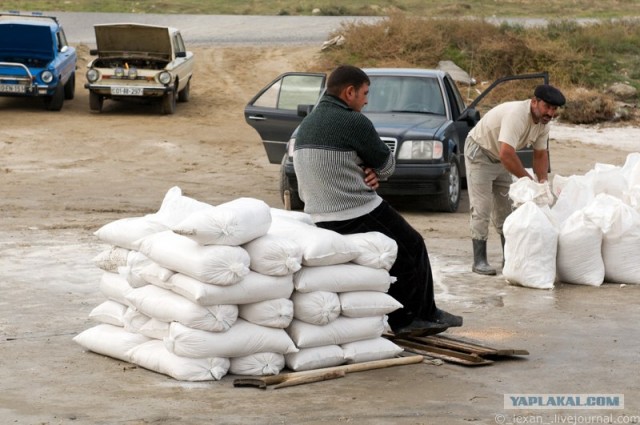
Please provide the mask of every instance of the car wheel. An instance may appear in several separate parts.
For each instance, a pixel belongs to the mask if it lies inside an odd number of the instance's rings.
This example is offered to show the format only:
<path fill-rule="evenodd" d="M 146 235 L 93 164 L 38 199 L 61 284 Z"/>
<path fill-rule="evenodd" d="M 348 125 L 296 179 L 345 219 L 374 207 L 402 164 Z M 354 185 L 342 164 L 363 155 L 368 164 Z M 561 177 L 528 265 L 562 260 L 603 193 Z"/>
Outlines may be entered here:
<path fill-rule="evenodd" d="M 98 94 L 94 92 L 90 92 L 89 97 L 90 109 L 93 111 L 101 112 L 103 106 L 103 102 L 104 100 L 103 96 Z"/>
<path fill-rule="evenodd" d="M 75 94 L 75 73 L 72 73 L 70 77 L 64 87 L 64 97 L 66 100 L 70 100 L 74 98 Z"/>
<path fill-rule="evenodd" d="M 45 106 L 47 110 L 56 111 L 60 111 L 62 108 L 64 100 L 64 91 L 65 93 L 64 86 L 59 82 L 55 90 L 53 95 L 45 97 Z"/>
<path fill-rule="evenodd" d="M 436 204 L 437 210 L 447 212 L 456 212 L 458 208 L 461 194 L 461 181 L 460 170 L 458 160 L 455 155 L 452 155 L 449 163 L 450 169 L 446 174 L 446 182 L 444 192 L 437 197 Z"/>
<path fill-rule="evenodd" d="M 178 93 L 178 101 L 181 102 L 188 102 L 190 97 L 190 80 L 189 80 L 183 90 Z"/>
<path fill-rule="evenodd" d="M 176 94 L 175 89 L 167 93 L 163 96 L 162 101 L 161 110 L 162 114 L 167 115 L 174 114 L 176 107 Z"/>
<path fill-rule="evenodd" d="M 288 177 L 285 173 L 285 169 L 284 165 L 287 159 L 286 154 L 281 163 L 280 188 L 280 192 L 281 198 L 286 207 L 285 195 L 288 191 L 289 197 L 289 201 L 291 210 L 303 210 L 304 206 L 304 202 L 300 199 L 298 191 L 292 188 L 291 184 Z"/>

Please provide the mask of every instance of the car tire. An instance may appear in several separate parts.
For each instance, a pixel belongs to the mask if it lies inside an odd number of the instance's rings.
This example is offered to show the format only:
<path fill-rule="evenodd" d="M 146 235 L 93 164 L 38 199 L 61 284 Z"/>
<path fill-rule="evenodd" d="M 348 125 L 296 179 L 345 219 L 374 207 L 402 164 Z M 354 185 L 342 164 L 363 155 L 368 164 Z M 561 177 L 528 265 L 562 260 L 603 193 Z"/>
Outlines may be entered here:
<path fill-rule="evenodd" d="M 59 82 L 55 89 L 53 95 L 45 97 L 45 106 L 47 110 L 54 111 L 61 111 L 64 101 L 64 97 L 65 93 L 64 86 Z"/>
<path fill-rule="evenodd" d="M 285 169 L 284 165 L 287 159 L 286 154 L 281 163 L 280 188 L 280 195 L 284 205 L 285 201 L 285 194 L 288 190 L 289 196 L 290 206 L 291 210 L 303 210 L 304 206 L 304 202 L 300 199 L 298 191 L 293 189 L 289 180 L 285 173 Z"/>
<path fill-rule="evenodd" d="M 446 182 L 443 193 L 437 196 L 435 206 L 438 211 L 449 212 L 456 212 L 460 203 L 461 191 L 461 180 L 459 163 L 455 154 L 452 154 L 449 163 L 449 171 L 445 174 L 446 178 Z"/>
<path fill-rule="evenodd" d="M 166 115 L 170 115 L 175 113 L 176 107 L 176 93 L 174 89 L 164 94 L 162 98 L 161 105 L 161 110 L 162 114 Z"/>
<path fill-rule="evenodd" d="M 102 111 L 103 103 L 104 99 L 103 96 L 98 94 L 94 92 L 90 92 L 89 97 L 90 109 L 93 111 L 101 112 Z"/>
<path fill-rule="evenodd" d="M 190 80 L 189 80 L 184 88 L 178 94 L 178 101 L 181 102 L 188 102 L 190 97 Z"/>
<path fill-rule="evenodd" d="M 64 99 L 67 100 L 71 100 L 74 98 L 75 94 L 75 73 L 72 73 L 64 87 Z"/>

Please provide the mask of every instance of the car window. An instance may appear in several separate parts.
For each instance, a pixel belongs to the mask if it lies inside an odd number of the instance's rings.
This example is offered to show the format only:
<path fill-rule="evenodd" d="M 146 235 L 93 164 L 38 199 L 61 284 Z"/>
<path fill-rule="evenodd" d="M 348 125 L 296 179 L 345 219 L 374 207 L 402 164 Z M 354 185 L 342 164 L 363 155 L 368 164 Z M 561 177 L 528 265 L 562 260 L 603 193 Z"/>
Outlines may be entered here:
<path fill-rule="evenodd" d="M 64 32 L 61 27 L 57 34 L 58 50 L 60 51 L 63 47 L 68 45 Z"/>
<path fill-rule="evenodd" d="M 176 49 L 176 53 L 180 52 L 184 52 L 186 50 L 185 47 L 183 40 L 180 33 L 176 33 L 174 36 L 174 44 Z"/>
<path fill-rule="evenodd" d="M 461 97 L 458 90 L 454 90 L 453 84 L 454 84 L 450 78 L 445 77 L 444 81 L 447 93 L 447 95 L 449 98 L 452 111 L 451 110 L 453 120 L 456 120 L 460 114 L 465 108 L 464 102 Z"/>
<path fill-rule="evenodd" d="M 322 90 L 324 77 L 315 75 L 287 75 L 272 84 L 265 92 L 252 103 L 255 106 L 291 110 L 296 110 L 299 104 L 315 104 Z"/>
<path fill-rule="evenodd" d="M 432 77 L 382 76 L 370 76 L 371 81 L 368 98 L 368 103 L 363 110 L 369 112 L 418 112 L 445 115 L 444 101 L 437 78 Z"/>

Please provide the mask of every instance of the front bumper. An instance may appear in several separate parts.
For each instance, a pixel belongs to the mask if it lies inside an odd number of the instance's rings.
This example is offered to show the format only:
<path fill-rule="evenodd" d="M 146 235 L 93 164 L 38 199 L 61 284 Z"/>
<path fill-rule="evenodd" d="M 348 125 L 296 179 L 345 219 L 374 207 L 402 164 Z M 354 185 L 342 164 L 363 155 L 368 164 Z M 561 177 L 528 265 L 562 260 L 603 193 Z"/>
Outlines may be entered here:
<path fill-rule="evenodd" d="M 406 196 L 437 195 L 445 192 L 449 184 L 447 173 L 450 167 L 447 163 L 442 164 L 414 165 L 397 164 L 393 175 L 387 181 L 381 181 L 377 193 L 381 195 L 394 196 Z M 294 190 L 298 190 L 297 180 L 292 161 L 287 161 L 284 165 L 284 172 L 289 182 L 290 187 Z"/>
<path fill-rule="evenodd" d="M 42 96 L 47 96 L 52 94 L 55 89 L 55 85 L 40 84 L 35 83 L 35 79 L 29 69 L 29 68 L 22 64 L 10 62 L 0 62 L 0 66 L 9 69 L 19 69 L 20 75 L 12 74 L 0 74 L 0 96 L 7 96 L 16 97 L 23 96 L 27 97 Z"/>
<path fill-rule="evenodd" d="M 107 97 L 113 98 L 118 97 L 122 98 L 135 97 L 161 97 L 173 91 L 173 86 L 147 85 L 115 85 L 97 84 L 85 83 L 84 87 L 91 92 Z"/>

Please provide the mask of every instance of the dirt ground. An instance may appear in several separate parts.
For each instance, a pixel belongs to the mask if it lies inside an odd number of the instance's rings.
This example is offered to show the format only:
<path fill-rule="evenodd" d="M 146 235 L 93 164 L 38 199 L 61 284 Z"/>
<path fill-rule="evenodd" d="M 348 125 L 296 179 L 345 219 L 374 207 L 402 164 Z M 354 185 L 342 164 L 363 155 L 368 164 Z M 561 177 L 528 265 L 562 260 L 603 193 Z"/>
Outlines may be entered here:
<path fill-rule="evenodd" d="M 470 272 L 471 245 L 468 235 L 468 204 L 466 193 L 458 214 L 429 213 L 403 204 L 397 207 L 426 238 L 437 283 L 436 298 L 440 307 L 464 316 L 465 326 L 448 332 L 492 345 L 529 350 L 530 355 L 477 368 L 423 364 L 350 374 L 341 379 L 275 391 L 233 387 L 231 375 L 218 382 L 186 383 L 83 350 L 71 338 L 95 324 L 87 316 L 104 298 L 97 289 L 101 272 L 90 260 L 106 247 L 92 233 L 101 226 L 116 219 L 156 212 L 168 188 L 180 186 L 184 194 L 213 205 L 240 197 L 254 197 L 281 208 L 278 191 L 279 167 L 268 163 L 257 133 L 243 121 L 243 106 L 257 91 L 283 71 L 304 70 L 314 57 L 316 46 L 196 48 L 197 62 L 190 103 L 178 104 L 176 115 L 160 116 L 159 106 L 106 102 L 102 114 L 90 112 L 84 82 L 86 50 L 82 45 L 75 100 L 66 102 L 61 112 L 47 112 L 38 101 L 0 98 L 0 210 L 3 218 L 0 233 L 0 423 L 5 424 L 298 424 L 335 423 L 366 424 L 434 424 L 587 423 L 586 419 L 608 415 L 622 423 L 640 423 L 640 340 L 638 330 L 640 286 L 609 284 L 596 288 L 559 283 L 554 290 L 537 290 L 510 286 L 500 277 L 481 277 Z M 623 410 L 504 410 L 503 395 L 517 394 L 625 394 Z M 551 146 L 553 171 L 562 175 L 583 174 L 599 162 L 622 165 L 631 148 L 620 149 L 552 138 Z M 497 264 L 502 258 L 496 234 L 489 241 L 490 261 Z"/>

